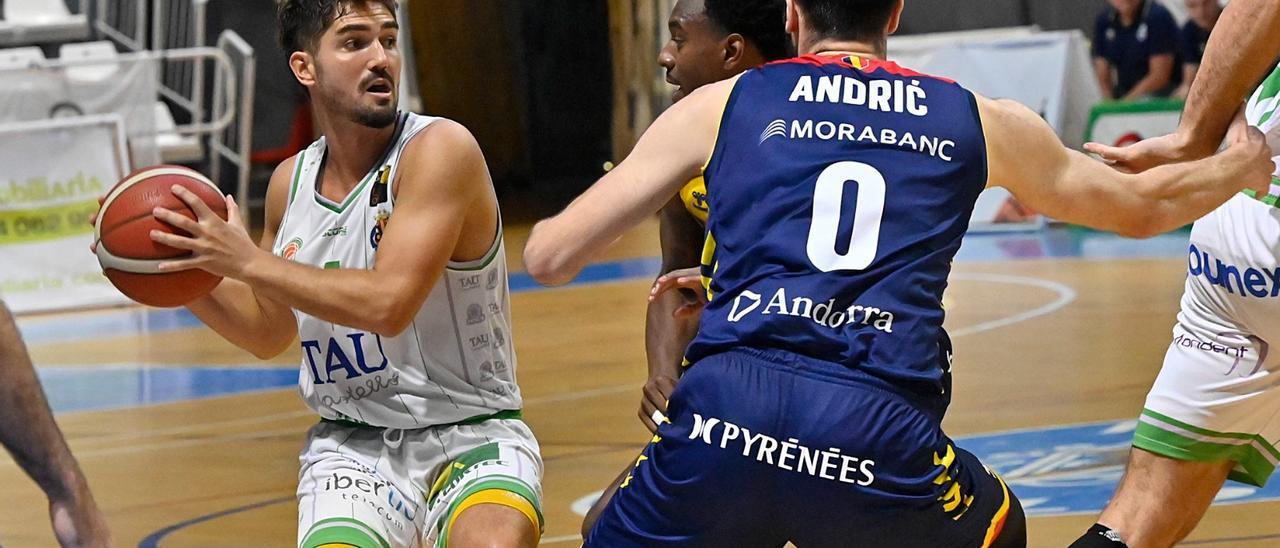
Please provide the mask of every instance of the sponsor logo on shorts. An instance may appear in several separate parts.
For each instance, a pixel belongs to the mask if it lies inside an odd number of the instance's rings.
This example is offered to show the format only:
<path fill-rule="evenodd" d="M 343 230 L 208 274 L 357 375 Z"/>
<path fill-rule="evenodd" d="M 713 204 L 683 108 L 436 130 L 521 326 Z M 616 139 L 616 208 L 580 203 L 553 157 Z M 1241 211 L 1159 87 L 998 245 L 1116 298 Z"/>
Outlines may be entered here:
<path fill-rule="evenodd" d="M 997 472 L 1017 495 L 1028 516 L 1049 516 L 1100 512 L 1114 493 L 1132 445 L 1137 420 L 1122 420 L 1088 424 L 1064 425 L 978 435 L 958 438 L 954 444 L 973 453 L 991 470 Z M 1262 502 L 1280 500 L 1280 477 L 1273 477 L 1263 489 L 1228 481 L 1215 500 L 1221 503 Z M 589 501 L 579 514 L 584 514 Z M 713 432 L 712 440 L 719 442 Z M 593 496 L 584 500 L 595 501 Z"/>
<path fill-rule="evenodd" d="M 479 334 L 481 335 L 470 337 L 468 339 L 471 350 L 475 350 L 486 347 L 490 345 L 490 334 Z"/>
<path fill-rule="evenodd" d="M 1222 287 L 1229 293 L 1248 298 L 1273 298 L 1280 297 L 1280 268 L 1270 268 L 1240 267 L 1223 261 L 1214 257 L 1208 252 L 1193 244 L 1189 246 L 1188 259 L 1189 275 L 1204 279 L 1212 285 Z"/>
<path fill-rule="evenodd" d="M 325 478 L 321 488 L 324 492 L 340 492 L 343 500 L 366 504 L 375 510 L 380 516 L 402 530 L 407 526 L 400 518 L 412 523 L 417 513 L 417 507 L 408 501 L 395 488 L 385 481 L 377 481 L 360 477 L 353 477 L 340 472 L 335 472 L 329 477 Z"/>
<path fill-rule="evenodd" d="M 1203 352 L 1223 355 L 1233 359 L 1232 366 L 1223 374 L 1227 375 L 1238 374 L 1242 377 L 1254 375 L 1260 370 L 1269 352 L 1269 345 L 1260 338 L 1231 333 L 1223 333 L 1218 335 L 1219 341 L 1225 338 L 1231 338 L 1238 339 L 1238 344 L 1231 345 L 1223 344 L 1217 341 L 1208 341 L 1180 332 L 1174 339 L 1174 344 L 1180 347 L 1193 349 Z M 1251 369 L 1239 367 L 1242 362 L 1252 362 L 1255 366 Z M 1256 357 L 1249 355 L 1253 346 L 1258 348 Z"/>
<path fill-rule="evenodd" d="M 687 439 L 700 439 L 705 444 L 728 450 L 732 444 L 735 453 L 741 445 L 741 456 L 782 469 L 827 480 L 854 485 L 867 486 L 874 482 L 874 460 L 843 454 L 839 448 L 815 449 L 804 445 L 796 438 L 778 439 L 714 417 L 704 417 L 694 412 L 694 426 Z"/>
<path fill-rule="evenodd" d="M 835 298 L 818 304 L 811 298 L 799 296 L 789 299 L 785 288 L 779 287 L 765 304 L 763 295 L 746 289 L 736 296 L 728 315 L 728 321 L 736 324 L 752 313 L 762 316 L 787 316 L 807 319 L 817 324 L 833 329 L 839 329 L 852 326 L 868 326 L 887 333 L 892 333 L 894 313 L 875 307 L 852 304 L 843 308 L 836 305 Z"/>

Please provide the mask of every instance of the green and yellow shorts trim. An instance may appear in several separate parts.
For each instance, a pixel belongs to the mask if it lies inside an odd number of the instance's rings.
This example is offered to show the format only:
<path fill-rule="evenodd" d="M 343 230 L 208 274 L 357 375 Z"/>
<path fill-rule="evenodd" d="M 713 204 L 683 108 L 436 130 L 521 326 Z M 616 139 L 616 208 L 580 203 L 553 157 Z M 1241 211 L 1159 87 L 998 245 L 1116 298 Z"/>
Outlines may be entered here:
<path fill-rule="evenodd" d="M 328 548 L 332 547 L 379 548 L 391 548 L 390 544 L 376 531 L 361 521 L 351 518 L 338 517 L 325 519 L 317 522 L 312 526 L 300 544 L 300 548 Z"/>
<path fill-rule="evenodd" d="M 1262 487 L 1280 462 L 1280 453 L 1273 444 L 1258 435 L 1234 432 L 1219 432 L 1195 426 L 1145 408 L 1139 418 L 1133 443 L 1134 447 L 1172 459 L 1202 462 L 1234 461 L 1236 465 L 1229 475 L 1229 479 L 1250 485 Z"/>
<path fill-rule="evenodd" d="M 477 447 L 463 454 L 449 464 L 436 480 L 428 497 L 428 507 L 444 510 L 433 511 L 434 527 L 438 533 L 435 545 L 442 548 L 448 545 L 448 541 L 452 528 L 463 512 L 477 505 L 492 504 L 514 509 L 526 517 L 540 535 L 543 531 L 545 522 L 540 508 L 540 498 L 534 488 L 515 474 L 516 470 L 507 470 L 520 460 L 519 455 L 503 455 L 516 450 L 513 446 L 495 442 Z"/>

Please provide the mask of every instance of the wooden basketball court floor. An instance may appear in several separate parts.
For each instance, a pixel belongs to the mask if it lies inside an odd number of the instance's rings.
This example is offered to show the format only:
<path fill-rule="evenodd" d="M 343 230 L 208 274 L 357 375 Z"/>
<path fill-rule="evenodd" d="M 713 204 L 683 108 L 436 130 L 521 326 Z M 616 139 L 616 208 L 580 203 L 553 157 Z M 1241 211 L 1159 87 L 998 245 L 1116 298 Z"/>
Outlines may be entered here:
<path fill-rule="evenodd" d="M 970 237 L 957 263 L 947 298 L 947 325 L 955 340 L 955 396 L 946 423 L 949 433 L 1007 476 L 1029 509 L 1031 546 L 1065 546 L 1091 523 L 1115 484 L 1136 416 L 1166 349 L 1186 270 L 1185 233 L 1139 242 L 1057 228 L 1049 233 Z M 224 342 L 184 312 L 132 308 L 24 317 L 20 322 L 64 430 L 114 530 L 117 546 L 290 546 L 295 544 L 297 456 L 305 430 L 317 420 L 296 395 L 297 350 L 264 364 Z M 655 268 L 656 227 L 651 222 L 622 240 L 585 276 L 588 281 L 559 289 L 536 289 L 520 274 L 513 275 L 514 331 L 526 418 L 541 442 L 545 463 L 545 546 L 575 546 L 584 503 L 630 461 L 648 437 L 635 416 L 644 374 L 643 339 L 645 296 Z M 1233 484 L 1185 545 L 1280 546 L 1280 480 L 1260 491 Z M 0 461 L 0 543 L 7 548 L 53 545 L 43 495 L 6 455 Z M 515 227 L 508 232 L 508 262 L 516 272 L 527 228 Z"/>

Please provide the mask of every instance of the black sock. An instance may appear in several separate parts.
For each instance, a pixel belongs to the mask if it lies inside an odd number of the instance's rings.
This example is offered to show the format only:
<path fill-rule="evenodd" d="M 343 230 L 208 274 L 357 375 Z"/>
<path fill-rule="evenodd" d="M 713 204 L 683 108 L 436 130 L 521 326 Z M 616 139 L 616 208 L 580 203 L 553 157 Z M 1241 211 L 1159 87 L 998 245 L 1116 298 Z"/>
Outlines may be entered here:
<path fill-rule="evenodd" d="M 1113 531 L 1108 527 L 1095 523 L 1084 535 L 1071 544 L 1069 548 L 1127 548 L 1127 544 L 1121 539 L 1119 534 Z"/>

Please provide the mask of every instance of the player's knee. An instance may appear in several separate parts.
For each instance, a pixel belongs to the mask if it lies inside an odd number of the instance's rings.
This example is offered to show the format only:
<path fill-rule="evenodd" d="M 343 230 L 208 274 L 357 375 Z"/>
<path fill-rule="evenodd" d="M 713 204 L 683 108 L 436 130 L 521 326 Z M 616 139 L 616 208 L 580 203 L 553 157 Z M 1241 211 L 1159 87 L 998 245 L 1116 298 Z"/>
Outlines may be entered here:
<path fill-rule="evenodd" d="M 453 548 L 514 548 L 535 547 L 538 542 L 538 529 L 530 518 L 523 512 L 514 508 L 497 504 L 478 504 L 462 511 L 452 525 L 448 534 L 448 547 Z"/>

